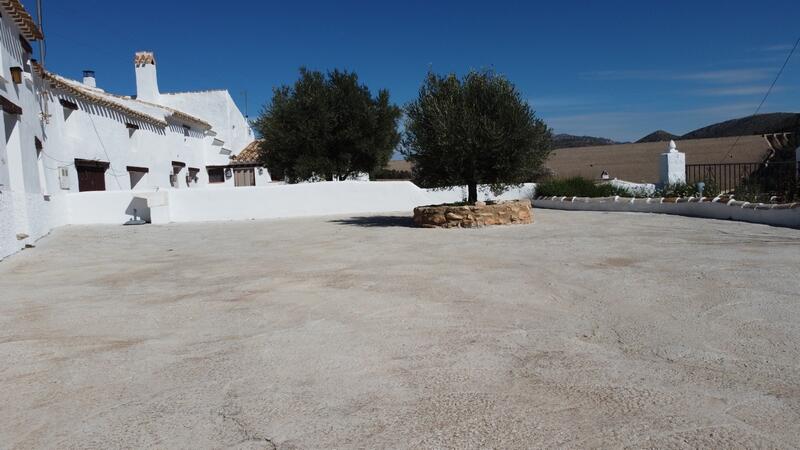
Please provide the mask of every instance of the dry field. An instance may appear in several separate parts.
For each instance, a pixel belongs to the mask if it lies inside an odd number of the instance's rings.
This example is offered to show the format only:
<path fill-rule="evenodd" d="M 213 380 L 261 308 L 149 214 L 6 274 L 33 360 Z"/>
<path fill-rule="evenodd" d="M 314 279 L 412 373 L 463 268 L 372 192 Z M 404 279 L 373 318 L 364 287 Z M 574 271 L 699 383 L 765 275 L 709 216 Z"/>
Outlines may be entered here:
<path fill-rule="evenodd" d="M 753 447 L 792 448 L 800 440 L 800 231 L 741 223 L 642 214 L 536 211 L 536 225 L 469 230 L 410 229 L 410 217 L 348 217 L 137 227 L 71 227 L 60 229 L 31 248 L 0 263 L 0 448 L 436 448 L 625 447 L 694 448 Z"/>

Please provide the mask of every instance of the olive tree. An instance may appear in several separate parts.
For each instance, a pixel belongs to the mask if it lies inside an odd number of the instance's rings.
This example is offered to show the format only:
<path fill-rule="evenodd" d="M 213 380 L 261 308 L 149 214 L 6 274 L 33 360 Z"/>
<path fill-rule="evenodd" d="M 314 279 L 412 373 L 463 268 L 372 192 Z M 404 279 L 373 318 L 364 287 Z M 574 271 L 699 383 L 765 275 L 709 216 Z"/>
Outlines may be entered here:
<path fill-rule="evenodd" d="M 340 179 L 363 173 L 370 173 L 385 166 L 398 145 L 400 138 L 397 127 L 402 110 L 390 102 L 388 90 L 381 90 L 373 97 L 368 87 L 360 83 L 356 73 L 334 70 L 326 74 L 301 68 L 299 78 L 293 85 L 274 89 L 272 99 L 255 122 L 255 128 L 262 138 L 261 159 L 273 173 L 282 174 L 287 182 L 293 183 L 315 178 Z"/>
<path fill-rule="evenodd" d="M 406 106 L 405 132 L 402 153 L 413 165 L 413 179 L 422 186 L 435 188 L 462 185 L 468 186 L 468 202 L 475 203 L 478 197 L 478 185 L 485 184 L 498 194 L 508 187 L 532 180 L 541 169 L 550 152 L 552 131 L 536 114 L 509 80 L 490 71 L 472 71 L 460 79 L 452 74 L 444 76 L 429 73 L 419 91 L 418 98 Z"/>

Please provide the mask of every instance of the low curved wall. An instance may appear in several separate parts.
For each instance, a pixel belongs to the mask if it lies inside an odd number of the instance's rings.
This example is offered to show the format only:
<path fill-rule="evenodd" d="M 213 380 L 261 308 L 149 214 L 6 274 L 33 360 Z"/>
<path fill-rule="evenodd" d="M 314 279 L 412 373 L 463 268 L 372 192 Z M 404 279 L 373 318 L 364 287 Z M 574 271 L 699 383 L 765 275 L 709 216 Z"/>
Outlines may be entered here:
<path fill-rule="evenodd" d="M 541 197 L 534 200 L 534 206 L 542 208 L 583 211 L 640 212 L 679 215 L 693 217 L 726 220 L 732 220 L 794 228 L 800 228 L 800 203 L 784 204 L 765 204 L 723 199 L 671 198 L 657 198 L 653 199 L 613 197 L 601 198 L 569 197 Z"/>
<path fill-rule="evenodd" d="M 519 200 L 491 204 L 479 203 L 475 205 L 453 206 L 444 205 L 438 206 L 426 206 L 414 208 L 414 221 L 417 226 L 429 228 L 474 228 L 495 225 L 526 224 L 532 223 L 532 208 L 530 200 Z"/>

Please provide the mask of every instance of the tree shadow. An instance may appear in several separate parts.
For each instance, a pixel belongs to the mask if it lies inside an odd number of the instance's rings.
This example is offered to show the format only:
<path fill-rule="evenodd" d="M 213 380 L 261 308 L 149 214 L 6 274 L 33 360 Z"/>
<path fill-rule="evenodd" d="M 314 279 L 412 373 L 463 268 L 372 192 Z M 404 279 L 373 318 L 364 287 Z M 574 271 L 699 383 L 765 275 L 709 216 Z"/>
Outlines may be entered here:
<path fill-rule="evenodd" d="M 393 227 L 416 228 L 416 227 L 411 216 L 366 216 L 364 217 L 355 217 L 335 220 L 331 220 L 330 223 L 353 226 L 368 227 Z"/>

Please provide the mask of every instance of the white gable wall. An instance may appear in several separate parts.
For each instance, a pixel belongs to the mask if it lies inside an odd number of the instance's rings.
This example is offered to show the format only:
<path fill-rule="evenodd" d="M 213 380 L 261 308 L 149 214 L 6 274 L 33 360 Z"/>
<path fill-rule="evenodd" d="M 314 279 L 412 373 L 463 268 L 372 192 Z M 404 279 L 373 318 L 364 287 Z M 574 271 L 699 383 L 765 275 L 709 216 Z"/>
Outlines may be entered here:
<path fill-rule="evenodd" d="M 217 145 L 208 151 L 206 159 L 208 165 L 227 165 L 229 156 L 221 153 L 222 149 L 230 150 L 233 155 L 237 154 L 255 139 L 249 123 L 238 108 L 227 90 L 213 90 L 213 91 L 161 94 L 158 103 L 187 113 L 207 121 L 212 125 L 212 129 L 216 134 L 215 138 L 223 142 L 222 146 Z"/>

